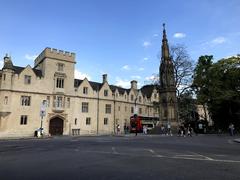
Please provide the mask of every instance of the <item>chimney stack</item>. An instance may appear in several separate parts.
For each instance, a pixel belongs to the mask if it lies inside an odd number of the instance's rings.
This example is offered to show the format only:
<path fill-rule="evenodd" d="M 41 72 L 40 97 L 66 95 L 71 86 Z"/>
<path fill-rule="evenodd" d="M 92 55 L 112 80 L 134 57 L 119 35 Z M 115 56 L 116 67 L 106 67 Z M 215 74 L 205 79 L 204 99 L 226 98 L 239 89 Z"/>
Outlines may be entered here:
<path fill-rule="evenodd" d="M 107 82 L 107 74 L 103 74 L 103 83 Z"/>
<path fill-rule="evenodd" d="M 132 80 L 131 83 L 131 89 L 137 90 L 137 81 L 136 80 Z"/>

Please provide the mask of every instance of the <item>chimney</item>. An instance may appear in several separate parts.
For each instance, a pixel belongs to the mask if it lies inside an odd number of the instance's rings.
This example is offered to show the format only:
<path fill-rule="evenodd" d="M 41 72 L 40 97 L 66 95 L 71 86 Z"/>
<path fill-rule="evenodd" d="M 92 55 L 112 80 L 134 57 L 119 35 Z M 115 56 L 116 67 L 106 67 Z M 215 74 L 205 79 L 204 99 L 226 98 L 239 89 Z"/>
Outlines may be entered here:
<path fill-rule="evenodd" d="M 107 74 L 103 74 L 103 83 L 107 82 Z"/>
<path fill-rule="evenodd" d="M 136 80 L 132 80 L 131 83 L 131 89 L 137 90 L 137 81 Z"/>

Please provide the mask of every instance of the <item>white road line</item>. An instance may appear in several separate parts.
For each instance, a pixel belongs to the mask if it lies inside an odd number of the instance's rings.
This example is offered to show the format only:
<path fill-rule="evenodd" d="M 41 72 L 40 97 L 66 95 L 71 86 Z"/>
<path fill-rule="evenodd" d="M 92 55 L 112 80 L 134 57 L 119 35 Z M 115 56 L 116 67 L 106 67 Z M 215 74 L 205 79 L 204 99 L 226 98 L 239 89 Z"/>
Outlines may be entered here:
<path fill-rule="evenodd" d="M 186 155 L 167 156 L 158 155 L 152 156 L 143 156 L 145 157 L 149 157 L 154 158 L 154 157 L 170 159 L 188 160 L 203 161 L 219 162 L 228 163 L 240 163 L 240 161 L 234 160 L 214 159 L 204 156 L 200 154 L 193 155 L 189 155 L 185 154 Z M 86 150 L 82 151 L 79 152 L 87 153 L 91 153 L 108 154 L 115 154 L 123 156 L 137 157 L 141 155 L 125 153 L 118 153 L 115 148 L 116 147 L 112 147 L 112 151 L 111 152 L 103 151 L 91 151 Z M 205 157 L 203 158 L 198 158 L 200 157 Z"/>
<path fill-rule="evenodd" d="M 199 154 L 200 153 L 190 152 L 196 155 L 200 156 L 206 159 L 212 161 L 210 160 L 215 160 L 211 158 L 210 157 Z"/>
<path fill-rule="evenodd" d="M 112 147 L 112 150 L 113 154 L 120 154 L 116 151 L 115 147 Z"/>
<path fill-rule="evenodd" d="M 161 155 L 157 154 L 154 150 L 150 149 L 144 149 L 150 152 L 153 156 L 160 157 L 164 157 Z"/>

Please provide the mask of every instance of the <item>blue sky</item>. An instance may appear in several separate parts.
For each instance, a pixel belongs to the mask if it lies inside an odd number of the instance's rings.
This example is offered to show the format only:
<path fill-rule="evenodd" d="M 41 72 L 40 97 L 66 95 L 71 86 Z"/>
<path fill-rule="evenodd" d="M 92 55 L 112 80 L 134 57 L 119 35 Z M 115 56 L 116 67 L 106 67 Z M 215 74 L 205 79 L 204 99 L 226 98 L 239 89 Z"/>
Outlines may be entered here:
<path fill-rule="evenodd" d="M 103 73 L 107 73 L 109 83 L 127 87 L 130 81 L 134 79 L 138 81 L 140 86 L 144 85 L 153 74 L 158 72 L 160 62 L 158 55 L 161 47 L 162 29 L 162 23 L 166 23 L 168 39 L 170 44 L 184 44 L 193 61 L 196 61 L 200 55 L 210 54 L 214 56 L 215 60 L 228 56 L 240 54 L 240 1 L 236 0 L 203 0 L 199 1 L 193 0 L 168 0 L 164 1 L 156 0 L 43 0 L 39 1 L 33 0 L 0 0 L 0 56 L 1 54 L 0 67 L 4 56 L 7 53 L 11 54 L 14 65 L 22 66 L 33 65 L 33 58 L 40 53 L 46 47 L 50 47 L 77 53 L 76 76 L 79 78 L 86 76 L 91 80 L 101 82 Z"/>

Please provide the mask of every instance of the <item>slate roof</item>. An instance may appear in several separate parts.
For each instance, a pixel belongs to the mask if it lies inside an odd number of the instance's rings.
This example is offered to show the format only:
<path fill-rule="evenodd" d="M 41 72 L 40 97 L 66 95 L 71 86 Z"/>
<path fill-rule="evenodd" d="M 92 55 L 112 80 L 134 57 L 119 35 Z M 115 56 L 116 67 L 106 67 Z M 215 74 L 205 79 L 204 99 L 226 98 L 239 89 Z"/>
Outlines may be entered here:
<path fill-rule="evenodd" d="M 144 86 L 140 89 L 138 90 L 141 90 L 143 96 L 147 96 L 145 97 L 150 98 L 155 87 L 155 85 L 146 85 Z M 114 92 L 115 92 L 117 88 L 119 93 L 120 94 L 124 94 L 125 90 L 129 95 L 129 93 L 131 89 L 128 89 L 120 87 L 113 85 L 109 85 L 109 86 L 113 93 Z M 90 84 L 93 89 L 93 90 L 97 91 L 100 90 L 103 84 L 103 83 L 96 82 L 90 81 L 89 82 Z M 78 79 L 74 79 L 74 86 L 75 88 L 79 87 L 83 80 Z"/>
<path fill-rule="evenodd" d="M 25 68 L 26 67 L 13 66 L 13 69 L 16 74 L 20 74 Z M 34 68 L 32 68 L 32 69 L 36 76 L 41 77 L 42 77 L 42 71 Z"/>
<path fill-rule="evenodd" d="M 152 93 L 154 89 L 155 87 L 156 89 L 156 85 L 146 85 L 144 86 L 140 89 L 143 95 L 147 96 L 147 98 L 151 98 Z"/>

